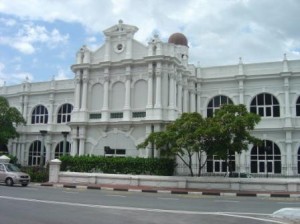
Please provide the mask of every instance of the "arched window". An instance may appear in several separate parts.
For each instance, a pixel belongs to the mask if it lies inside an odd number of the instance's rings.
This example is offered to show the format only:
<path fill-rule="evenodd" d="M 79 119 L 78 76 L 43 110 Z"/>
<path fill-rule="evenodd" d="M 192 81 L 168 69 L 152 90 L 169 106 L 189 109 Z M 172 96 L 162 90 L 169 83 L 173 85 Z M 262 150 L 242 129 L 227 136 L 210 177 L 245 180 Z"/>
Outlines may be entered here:
<path fill-rule="evenodd" d="M 250 112 L 257 114 L 263 117 L 280 117 L 280 106 L 278 100 L 272 95 L 267 93 L 263 93 L 254 97 L 254 98 L 251 103 L 250 108 Z"/>
<path fill-rule="evenodd" d="M 207 117 L 213 117 L 214 114 L 222 105 L 227 104 L 233 104 L 233 101 L 229 98 L 227 96 L 221 95 L 217 95 L 219 96 L 216 96 L 212 99 L 210 101 L 207 107 Z"/>
<path fill-rule="evenodd" d="M 73 106 L 70 104 L 63 104 L 60 108 L 58 112 L 57 121 L 57 123 L 63 123 L 70 122 L 71 118 L 71 113 L 73 109 Z"/>
<path fill-rule="evenodd" d="M 36 166 L 40 165 L 41 159 L 41 153 L 42 145 L 41 141 L 39 141 L 37 140 L 32 143 L 29 150 L 28 165 L 31 166 Z M 44 146 L 44 151 L 43 164 L 45 164 L 45 162 L 46 150 Z"/>
<path fill-rule="evenodd" d="M 207 172 L 212 173 L 223 173 L 228 172 L 230 171 L 229 166 L 231 167 L 231 171 L 235 171 L 235 157 L 234 152 L 233 154 L 228 156 L 228 161 L 220 159 L 218 156 L 208 156 L 207 161 Z"/>
<path fill-rule="evenodd" d="M 251 150 L 251 173 L 255 173 L 266 174 L 266 175 L 275 173 L 276 174 L 280 174 L 281 172 L 281 153 L 279 147 L 273 142 L 268 140 L 264 140 L 263 144 L 260 146 L 254 146 Z"/>
<path fill-rule="evenodd" d="M 298 153 L 298 174 L 300 174 L 300 148 L 299 146 Z"/>
<path fill-rule="evenodd" d="M 64 141 L 60 141 L 62 142 L 58 143 L 55 149 L 55 159 L 61 157 L 63 154 Z M 70 142 L 67 141 L 66 144 L 65 155 L 69 155 L 70 153 L 71 146 Z"/>
<path fill-rule="evenodd" d="M 47 108 L 42 105 L 37 105 L 39 106 L 36 106 L 32 113 L 32 117 L 31 122 L 33 124 L 44 124 L 48 123 L 48 112 Z"/>
<path fill-rule="evenodd" d="M 298 97 L 296 104 L 296 116 L 300 116 L 300 97 Z"/>

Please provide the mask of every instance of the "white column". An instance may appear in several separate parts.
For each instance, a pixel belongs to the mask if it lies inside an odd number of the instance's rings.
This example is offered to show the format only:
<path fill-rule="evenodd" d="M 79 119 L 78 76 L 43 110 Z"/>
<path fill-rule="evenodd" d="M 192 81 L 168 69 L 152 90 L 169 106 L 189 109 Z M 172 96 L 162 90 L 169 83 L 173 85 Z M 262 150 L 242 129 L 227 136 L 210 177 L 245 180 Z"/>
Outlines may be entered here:
<path fill-rule="evenodd" d="M 149 63 L 148 66 L 148 88 L 147 103 L 147 107 L 145 108 L 153 108 L 153 67 L 152 63 Z"/>
<path fill-rule="evenodd" d="M 77 133 L 77 129 L 76 127 L 72 129 L 72 139 L 71 152 L 71 156 L 74 156 L 78 154 L 78 138 Z"/>
<path fill-rule="evenodd" d="M 177 101 L 178 103 L 177 108 L 179 113 L 182 113 L 182 84 L 183 83 L 179 82 L 178 87 L 178 92 L 177 97 L 178 97 Z"/>
<path fill-rule="evenodd" d="M 54 98 L 53 94 L 50 94 L 49 99 L 50 104 L 49 111 L 48 122 L 49 124 L 53 124 L 53 120 L 54 114 L 53 115 L 54 102 Z"/>
<path fill-rule="evenodd" d="M 292 132 L 290 131 L 286 131 L 286 161 L 284 161 L 286 164 L 287 169 L 286 174 L 286 175 L 291 176 L 289 175 L 293 175 L 293 169 L 292 171 L 293 164 L 292 147 Z"/>
<path fill-rule="evenodd" d="M 161 72 L 156 72 L 156 97 L 155 108 L 161 108 Z"/>
<path fill-rule="evenodd" d="M 189 103 L 188 100 L 189 102 L 188 97 L 188 89 L 186 88 L 188 88 L 185 84 L 183 92 L 184 95 L 183 96 L 183 112 L 188 112 L 188 107 Z"/>
<path fill-rule="evenodd" d="M 79 155 L 84 155 L 85 153 L 85 143 L 86 135 L 86 131 L 85 127 L 80 127 L 79 132 L 79 141 L 80 139 L 79 146 Z"/>
<path fill-rule="evenodd" d="M 196 104 L 195 91 L 193 90 L 191 90 L 190 95 L 190 112 L 196 112 L 196 107 L 195 102 Z"/>
<path fill-rule="evenodd" d="M 104 86 L 103 100 L 102 115 L 102 119 L 103 121 L 107 121 L 109 119 L 108 112 L 108 106 L 109 90 L 109 78 L 108 73 L 106 73 L 104 79 L 105 77 Z"/>
<path fill-rule="evenodd" d="M 111 46 L 110 37 L 106 37 L 105 48 L 104 62 L 105 61 L 110 61 L 110 52 Z"/>
<path fill-rule="evenodd" d="M 24 117 L 26 121 L 30 121 L 30 119 L 28 119 L 28 113 L 27 115 L 28 109 L 28 97 L 26 94 L 24 97 L 24 106 L 23 117 Z"/>
<path fill-rule="evenodd" d="M 170 109 L 174 109 L 175 107 L 175 97 L 174 92 L 175 94 L 174 86 L 175 88 L 174 83 L 175 83 L 174 80 L 174 75 L 170 75 L 170 83 L 169 87 L 170 85 L 169 94 L 169 107 Z"/>
<path fill-rule="evenodd" d="M 80 70 L 78 70 L 76 71 L 75 84 L 75 98 L 74 107 L 74 111 L 78 111 L 80 108 L 80 91 L 81 77 Z"/>
<path fill-rule="evenodd" d="M 127 40 L 126 55 L 126 59 L 131 59 L 132 57 L 132 34 L 128 34 L 127 36 Z"/>
<path fill-rule="evenodd" d="M 130 107 L 131 101 L 130 103 L 131 91 L 131 82 L 130 71 L 129 74 L 126 75 L 125 90 L 125 104 L 123 109 L 124 111 L 124 120 L 130 120 L 130 113 L 131 105 Z"/>
<path fill-rule="evenodd" d="M 17 150 L 17 141 L 16 140 L 12 142 L 12 155 L 14 156 L 18 155 L 16 154 Z"/>
<path fill-rule="evenodd" d="M 239 80 L 239 104 L 244 104 L 244 81 L 243 80 Z"/>
<path fill-rule="evenodd" d="M 86 111 L 87 109 L 87 98 L 88 82 L 89 78 L 88 75 L 89 77 L 88 71 L 86 68 L 84 71 L 83 78 L 83 82 L 82 97 L 82 102 L 81 109 L 82 111 Z"/>
<path fill-rule="evenodd" d="M 197 83 L 197 91 L 196 95 L 197 99 L 197 107 L 196 109 L 198 113 L 202 114 L 201 109 L 201 84 L 199 83 Z"/>

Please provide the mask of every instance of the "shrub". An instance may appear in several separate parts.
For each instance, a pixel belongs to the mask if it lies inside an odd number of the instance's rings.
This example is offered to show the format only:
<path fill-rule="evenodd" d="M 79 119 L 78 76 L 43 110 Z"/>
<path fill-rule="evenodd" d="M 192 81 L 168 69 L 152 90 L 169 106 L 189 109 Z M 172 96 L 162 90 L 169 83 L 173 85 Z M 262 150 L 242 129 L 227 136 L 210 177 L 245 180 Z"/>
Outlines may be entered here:
<path fill-rule="evenodd" d="M 49 179 L 49 168 L 34 166 L 36 167 L 21 167 L 21 171 L 22 171 L 30 175 L 31 179 L 31 182 L 47 182 Z"/>
<path fill-rule="evenodd" d="M 91 156 L 86 155 L 82 156 L 77 156 L 73 157 L 69 156 L 64 156 L 60 158 L 61 162 L 62 160 L 61 171 L 86 172 L 102 171 L 103 173 L 120 174 L 144 174 L 155 175 L 170 176 L 174 174 L 175 163 L 174 159 L 166 158 L 144 158 L 122 157 L 115 157 Z"/>

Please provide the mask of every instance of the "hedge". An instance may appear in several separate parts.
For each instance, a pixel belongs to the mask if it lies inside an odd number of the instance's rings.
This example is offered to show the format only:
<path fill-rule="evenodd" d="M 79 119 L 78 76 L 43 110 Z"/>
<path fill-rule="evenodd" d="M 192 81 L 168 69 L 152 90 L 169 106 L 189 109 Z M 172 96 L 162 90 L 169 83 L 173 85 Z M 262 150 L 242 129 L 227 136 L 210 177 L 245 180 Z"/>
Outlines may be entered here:
<path fill-rule="evenodd" d="M 69 156 L 64 156 L 59 158 L 62 162 L 61 167 L 61 171 L 84 172 L 100 172 L 114 174 L 143 174 L 154 175 L 169 176 L 173 175 L 175 166 L 175 160 L 167 158 L 143 158 L 121 157 L 113 157 L 93 156 L 85 155 L 83 156 L 77 156 L 73 157 Z"/>

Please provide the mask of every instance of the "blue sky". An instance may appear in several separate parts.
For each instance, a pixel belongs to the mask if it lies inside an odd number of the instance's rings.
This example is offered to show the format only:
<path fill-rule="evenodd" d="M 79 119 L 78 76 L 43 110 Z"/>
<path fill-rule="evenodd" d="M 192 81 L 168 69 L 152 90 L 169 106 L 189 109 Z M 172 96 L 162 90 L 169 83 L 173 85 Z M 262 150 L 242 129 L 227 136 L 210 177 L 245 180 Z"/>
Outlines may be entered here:
<path fill-rule="evenodd" d="M 298 21 L 300 21 L 300 0 L 294 0 L 192 0 L 88 0 L 0 0 L 0 87 L 5 83 L 11 85 L 22 83 L 26 77 L 32 82 L 47 81 L 53 79 L 61 79 L 74 78 L 69 66 L 74 63 L 76 51 L 85 43 L 91 50 L 95 50 L 104 43 L 103 30 L 116 24 L 120 18 L 124 23 L 137 26 L 139 29 L 134 38 L 145 44 L 156 32 L 164 42 L 173 32 L 182 32 L 188 37 L 190 50 L 190 63 L 199 64 L 203 66 L 213 66 L 239 63 L 237 58 L 242 57 L 244 63 L 249 63 L 282 60 L 285 52 L 289 60 L 300 59 L 300 31 Z"/>

